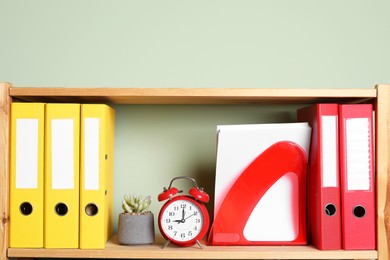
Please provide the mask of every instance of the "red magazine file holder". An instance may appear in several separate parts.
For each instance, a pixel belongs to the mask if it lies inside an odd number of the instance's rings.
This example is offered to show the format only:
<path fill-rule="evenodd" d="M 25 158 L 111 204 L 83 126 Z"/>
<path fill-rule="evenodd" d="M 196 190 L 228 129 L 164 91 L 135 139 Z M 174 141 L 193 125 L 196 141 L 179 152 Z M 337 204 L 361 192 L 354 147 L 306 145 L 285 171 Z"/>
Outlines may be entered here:
<path fill-rule="evenodd" d="M 232 186 L 223 201 L 215 218 L 208 240 L 208 244 L 213 245 L 303 245 L 307 244 L 306 224 L 306 173 L 308 160 L 305 151 L 296 143 L 289 141 L 282 141 L 274 144 L 268 148 L 262 153 L 245 169 Z M 248 219 L 259 201 L 272 185 L 287 173 L 294 173 L 298 176 L 299 194 L 299 225 L 298 234 L 293 241 L 250 241 L 245 238 L 243 232 Z"/>

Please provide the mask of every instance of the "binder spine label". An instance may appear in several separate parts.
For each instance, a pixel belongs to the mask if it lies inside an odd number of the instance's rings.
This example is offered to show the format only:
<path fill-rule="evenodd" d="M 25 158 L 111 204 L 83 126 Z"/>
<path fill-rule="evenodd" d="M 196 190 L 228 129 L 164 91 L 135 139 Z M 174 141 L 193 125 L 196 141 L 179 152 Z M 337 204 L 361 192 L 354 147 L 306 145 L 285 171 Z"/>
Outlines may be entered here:
<path fill-rule="evenodd" d="M 38 189 L 38 119 L 17 119 L 16 122 L 16 189 Z"/>
<path fill-rule="evenodd" d="M 99 145 L 99 118 L 85 118 L 84 125 L 85 129 L 84 136 L 84 149 L 85 160 L 84 165 L 85 169 L 85 175 L 84 190 L 99 190 L 99 150 L 100 152 Z"/>
<path fill-rule="evenodd" d="M 347 166 L 348 171 L 347 182 L 347 189 L 351 191 L 354 190 L 370 190 L 370 165 L 370 146 L 369 139 L 370 141 L 369 118 L 351 118 L 346 120 L 346 132 Z"/>
<path fill-rule="evenodd" d="M 74 119 L 53 119 L 51 123 L 52 125 L 52 190 L 61 189 L 74 189 Z"/>
<path fill-rule="evenodd" d="M 323 187 L 338 187 L 338 163 L 337 159 L 338 155 L 337 138 L 338 133 L 337 130 L 337 116 L 321 116 L 321 121 L 322 125 L 320 139 L 321 137 L 322 147 L 321 145 L 322 150 L 321 153 L 323 155 L 322 160 L 322 183 Z"/>

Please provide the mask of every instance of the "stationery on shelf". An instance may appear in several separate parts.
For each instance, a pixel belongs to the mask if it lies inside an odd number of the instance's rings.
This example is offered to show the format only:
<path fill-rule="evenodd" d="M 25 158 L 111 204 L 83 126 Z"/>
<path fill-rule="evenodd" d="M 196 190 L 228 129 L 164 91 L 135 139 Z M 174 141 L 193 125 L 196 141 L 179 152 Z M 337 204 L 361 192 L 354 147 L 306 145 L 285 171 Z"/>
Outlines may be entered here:
<path fill-rule="evenodd" d="M 44 122 L 45 104 L 41 103 L 21 103 L 13 102 L 11 105 L 11 122 L 10 145 L 10 220 L 9 243 L 10 247 L 15 248 L 19 247 L 26 248 L 43 248 L 43 242 L 44 186 Z"/>
<path fill-rule="evenodd" d="M 373 109 L 372 104 L 344 104 L 339 106 L 340 146 L 340 166 L 341 188 L 342 222 L 342 239 L 343 249 L 349 250 L 360 249 L 376 249 L 376 215 L 375 194 L 374 158 Z"/>
<path fill-rule="evenodd" d="M 218 126 L 217 130 L 218 136 L 215 194 L 214 222 L 210 232 L 208 242 L 212 245 L 275 245 L 306 244 L 306 173 L 307 159 L 310 143 L 310 135 L 311 129 L 307 123 L 288 123 L 284 124 L 265 124 Z"/>
<path fill-rule="evenodd" d="M 111 107 L 101 104 L 83 104 L 81 107 L 81 121 L 80 152 L 80 249 L 104 249 L 107 239 L 112 235 L 113 229 L 113 185 L 114 151 L 114 141 L 115 111 Z"/>
<path fill-rule="evenodd" d="M 80 104 L 46 104 L 45 159 L 45 190 L 44 203 L 45 207 L 44 248 L 79 248 L 79 152 L 80 118 Z"/>
<path fill-rule="evenodd" d="M 308 173 L 308 216 L 309 236 L 312 243 L 315 247 L 321 250 L 332 250 L 341 249 L 341 214 L 340 191 L 339 161 L 338 134 L 339 136 L 338 123 L 338 104 L 316 104 L 297 110 L 297 119 L 301 122 L 308 122 L 312 128 Z"/>

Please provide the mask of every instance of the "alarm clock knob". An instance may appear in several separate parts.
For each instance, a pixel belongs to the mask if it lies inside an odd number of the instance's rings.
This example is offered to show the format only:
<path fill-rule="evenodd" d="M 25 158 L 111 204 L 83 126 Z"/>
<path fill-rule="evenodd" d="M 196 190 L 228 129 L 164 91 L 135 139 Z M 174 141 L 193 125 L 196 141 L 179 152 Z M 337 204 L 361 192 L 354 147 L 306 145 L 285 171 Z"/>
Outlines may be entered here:
<path fill-rule="evenodd" d="M 177 188 L 173 187 L 168 189 L 164 188 L 164 191 L 158 195 L 158 201 L 163 201 L 169 199 L 179 192 L 179 190 Z"/>
<path fill-rule="evenodd" d="M 200 201 L 205 203 L 209 202 L 210 197 L 209 196 L 206 192 L 201 189 L 193 187 L 189 190 L 189 194 L 195 198 L 196 199 Z"/>

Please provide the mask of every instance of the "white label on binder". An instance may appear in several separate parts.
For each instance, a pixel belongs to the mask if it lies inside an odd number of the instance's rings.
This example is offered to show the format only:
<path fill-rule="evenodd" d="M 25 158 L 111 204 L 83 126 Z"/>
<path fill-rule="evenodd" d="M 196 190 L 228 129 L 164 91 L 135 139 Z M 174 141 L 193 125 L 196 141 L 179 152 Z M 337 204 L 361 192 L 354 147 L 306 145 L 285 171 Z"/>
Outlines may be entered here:
<path fill-rule="evenodd" d="M 322 127 L 321 128 L 321 144 L 322 152 L 321 150 L 322 158 L 322 183 L 323 187 L 338 187 L 338 170 L 337 159 L 338 155 L 337 148 L 337 116 L 321 116 Z"/>
<path fill-rule="evenodd" d="M 84 183 L 84 190 L 99 190 L 99 118 L 85 118 L 84 125 L 84 168 L 84 172 L 85 176 Z"/>
<path fill-rule="evenodd" d="M 348 190 L 370 190 L 370 145 L 369 138 L 370 140 L 369 122 L 368 118 L 351 118 L 346 120 L 346 152 L 347 182 L 347 186 Z"/>
<path fill-rule="evenodd" d="M 16 119 L 16 189 L 38 189 L 38 119 Z"/>
<path fill-rule="evenodd" d="M 51 121 L 52 141 L 52 189 L 74 189 L 74 119 L 54 119 Z"/>

